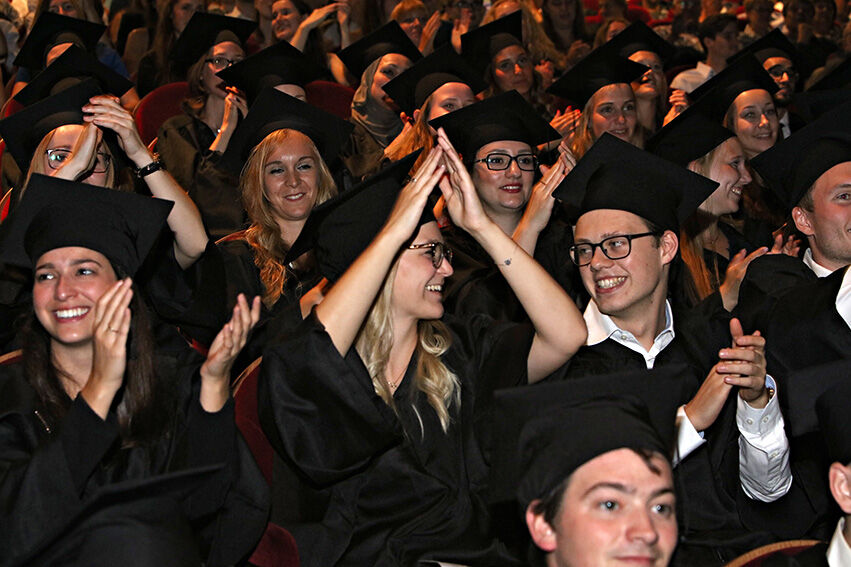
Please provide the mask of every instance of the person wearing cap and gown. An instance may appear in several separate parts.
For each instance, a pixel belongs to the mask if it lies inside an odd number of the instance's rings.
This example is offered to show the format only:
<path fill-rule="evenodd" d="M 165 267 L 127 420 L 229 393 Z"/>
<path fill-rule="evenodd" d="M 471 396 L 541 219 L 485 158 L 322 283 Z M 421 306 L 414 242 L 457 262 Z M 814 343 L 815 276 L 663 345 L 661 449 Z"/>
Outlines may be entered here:
<path fill-rule="evenodd" d="M 297 539 L 303 565 L 411 565 L 428 553 L 433 560 L 453 561 L 456 548 L 467 551 L 457 563 L 493 564 L 501 554 L 488 537 L 483 495 L 488 470 L 474 432 L 477 413 L 483 411 L 493 388 L 540 380 L 566 360 L 586 335 L 577 308 L 557 284 L 483 212 L 470 176 L 444 134 L 439 133 L 439 144 L 405 187 L 386 176 L 342 196 L 316 226 L 314 251 L 322 274 L 334 283 L 321 302 L 298 329 L 264 352 L 258 396 L 261 422 L 273 446 L 299 468 L 306 485 L 298 492 L 302 504 L 313 499 L 296 522 L 283 523 Z M 453 222 L 480 238 L 530 316 L 531 325 L 498 323 L 481 313 L 461 320 L 442 314 L 441 293 L 446 278 L 452 273 L 450 255 L 426 203 L 438 181 Z"/>
<path fill-rule="evenodd" d="M 172 203 L 34 174 L 21 203 L 0 228 L 0 258 L 4 263 L 29 267 L 33 272 L 33 294 L 18 361 L 0 366 L 0 472 L 1 565 L 201 565 L 232 565 L 250 553 L 265 528 L 268 509 L 268 488 L 236 428 L 228 386 L 229 368 L 259 314 L 259 304 L 250 307 L 244 298 L 200 365 L 197 353 L 185 347 L 184 357 L 164 356 L 153 349 L 143 304 L 130 278 L 139 269 L 166 220 Z"/>
<path fill-rule="evenodd" d="M 495 413 L 501 417 L 494 425 L 497 442 L 491 469 L 490 502 L 518 504 L 524 523 L 514 528 L 527 534 L 518 544 L 517 556 L 526 556 L 523 565 L 557 567 L 572 565 L 601 565 L 629 558 L 659 567 L 668 566 L 677 543 L 677 503 L 685 495 L 677 496 L 671 468 L 676 408 L 683 384 L 678 372 L 683 368 L 675 367 L 500 390 L 495 395 Z M 593 435 L 576 434 L 581 431 L 594 431 Z"/>
<path fill-rule="evenodd" d="M 337 54 L 353 77 L 359 77 L 360 83 L 353 97 L 350 121 L 355 125 L 350 142 L 343 150 L 341 157 L 356 183 L 362 180 L 370 173 L 377 170 L 383 159 L 385 149 L 404 129 L 396 107 L 382 88 L 423 57 L 396 21 L 392 21 L 341 51 Z"/>
<path fill-rule="evenodd" d="M 688 317 L 685 311 L 674 312 L 667 298 L 669 273 L 677 255 L 679 225 L 719 186 L 715 182 L 634 147 L 607 134 L 577 164 L 556 192 L 556 197 L 576 208 L 578 217 L 571 254 L 592 300 L 583 314 L 590 333 L 586 345 L 553 377 L 560 380 L 685 362 L 691 369 L 681 377 L 689 386 L 678 417 L 677 472 L 690 496 L 680 519 L 686 543 L 678 555 L 679 564 L 730 559 L 759 542 L 767 543 L 766 535 L 743 529 L 735 501 L 740 497 L 774 500 L 787 491 L 791 480 L 788 469 L 788 445 L 783 434 L 783 419 L 765 372 L 764 339 L 757 335 L 745 335 L 737 321 L 724 318 Z M 738 395 L 728 395 L 738 385 Z"/>
<path fill-rule="evenodd" d="M 476 95 L 487 89 L 487 85 L 475 70 L 448 45 L 443 45 L 386 84 L 384 90 L 413 122 L 411 129 L 403 129 L 402 133 L 384 149 L 384 160 L 395 161 L 419 149 L 423 150 L 414 167 L 419 166 L 436 143 L 436 130 L 429 125 L 429 121 L 476 103 Z"/>
<path fill-rule="evenodd" d="M 227 319 L 240 294 L 262 298 L 261 320 L 235 366 L 238 372 L 260 356 L 267 341 L 267 322 L 280 317 L 302 320 L 297 305 L 302 296 L 321 280 L 310 255 L 289 257 L 293 245 L 314 208 L 338 193 L 326 161 L 332 161 L 349 138 L 352 128 L 350 123 L 268 86 L 257 97 L 246 118 L 237 129 L 219 164 L 240 175 L 240 189 L 251 223 L 248 228 L 209 245 L 200 260 L 186 271 L 183 280 L 189 284 L 154 300 L 169 307 L 169 319 L 180 327 L 184 333 L 203 344 L 209 344 Z M 295 305 L 295 313 L 284 313 Z"/>
<path fill-rule="evenodd" d="M 517 92 L 509 91 L 435 119 L 430 123 L 432 128 L 443 128 L 460 152 L 472 178 L 486 214 L 508 235 L 529 254 L 534 256 L 570 295 L 578 288 L 575 278 L 576 273 L 566 260 L 564 251 L 572 242 L 570 225 L 560 217 L 561 213 L 551 195 L 569 168 L 568 156 L 560 157 L 538 183 L 534 183 L 537 164 L 535 148 L 560 136 Z M 449 280 L 444 302 L 447 312 L 459 315 L 486 313 L 497 319 L 524 321 L 526 314 L 486 252 L 471 235 L 459 227 L 447 226 L 443 231 L 447 242 L 456 253 L 453 276 Z"/>
<path fill-rule="evenodd" d="M 247 112 L 247 105 L 242 95 L 236 90 L 226 90 L 222 81 L 215 73 L 244 58 L 243 43 L 256 26 L 252 21 L 196 12 L 177 41 L 173 52 L 176 59 L 186 66 L 191 66 L 187 73 L 190 95 L 183 105 L 183 113 L 168 119 L 160 128 L 155 148 L 165 167 L 188 193 L 200 210 L 209 234 L 215 239 L 243 228 L 245 220 L 239 197 L 237 178 L 224 172 L 216 167 L 217 161 L 225 150 L 240 120 Z"/>
<path fill-rule="evenodd" d="M 623 57 L 607 43 L 593 51 L 558 79 L 548 88 L 548 92 L 565 99 L 576 108 L 582 108 L 581 113 L 569 138 L 570 150 L 577 159 L 581 158 L 599 137 L 607 132 L 639 147 L 644 143 L 644 128 L 638 123 L 635 96 L 631 84 L 647 72 L 646 66 Z"/>

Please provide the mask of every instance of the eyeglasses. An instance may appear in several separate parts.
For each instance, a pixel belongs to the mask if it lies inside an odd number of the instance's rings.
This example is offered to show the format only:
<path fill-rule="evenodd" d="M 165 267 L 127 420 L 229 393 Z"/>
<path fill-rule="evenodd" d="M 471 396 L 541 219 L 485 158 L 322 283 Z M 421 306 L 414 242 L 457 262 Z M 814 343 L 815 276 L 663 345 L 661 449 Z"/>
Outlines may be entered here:
<path fill-rule="evenodd" d="M 535 171 L 536 167 L 538 163 L 537 159 L 534 155 L 529 153 L 512 156 L 502 153 L 492 153 L 482 158 L 474 161 L 473 163 L 485 163 L 488 170 L 495 171 L 501 171 L 509 169 L 512 162 L 516 162 L 519 169 L 523 171 Z"/>
<path fill-rule="evenodd" d="M 214 57 L 205 59 L 205 62 L 211 65 L 215 68 L 220 70 L 242 61 L 242 59 L 231 59 L 221 56 L 217 56 L 219 57 Z"/>
<path fill-rule="evenodd" d="M 611 260 L 622 259 L 630 255 L 631 250 L 631 241 L 634 239 L 649 236 L 656 236 L 662 233 L 657 231 L 636 234 L 612 236 L 597 243 L 582 243 L 572 245 L 569 249 L 570 257 L 577 266 L 582 267 L 590 264 L 596 248 L 599 247 L 605 256 Z"/>
<path fill-rule="evenodd" d="M 67 159 L 73 155 L 72 150 L 61 148 L 49 149 L 45 152 L 48 158 L 48 164 L 51 169 L 55 170 L 60 169 Z M 93 173 L 105 173 L 111 162 L 111 156 L 101 152 L 97 152 Z"/>
<path fill-rule="evenodd" d="M 774 78 L 781 79 L 785 73 L 788 75 L 789 79 L 794 79 L 798 76 L 796 71 L 790 67 L 785 67 L 781 65 L 776 65 L 768 69 L 768 73 Z"/>
<path fill-rule="evenodd" d="M 453 252 L 447 245 L 442 242 L 427 242 L 429 243 L 417 244 L 411 244 L 408 248 L 412 250 L 423 249 L 430 249 L 429 253 L 432 258 L 432 264 L 434 268 L 439 269 L 444 259 L 451 265 L 453 257 Z"/>

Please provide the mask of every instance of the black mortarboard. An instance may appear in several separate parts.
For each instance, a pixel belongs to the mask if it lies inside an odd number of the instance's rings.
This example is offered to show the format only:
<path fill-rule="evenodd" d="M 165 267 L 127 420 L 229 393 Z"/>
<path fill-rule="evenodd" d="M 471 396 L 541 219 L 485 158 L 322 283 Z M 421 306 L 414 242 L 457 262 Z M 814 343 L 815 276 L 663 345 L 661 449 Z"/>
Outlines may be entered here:
<path fill-rule="evenodd" d="M 355 42 L 346 48 L 338 52 L 338 56 L 353 76 L 360 80 L 363 73 L 370 64 L 377 59 L 389 53 L 396 53 L 406 56 L 413 63 L 422 58 L 422 54 L 405 33 L 396 21 L 390 21 L 379 29 Z"/>
<path fill-rule="evenodd" d="M 779 28 L 778 28 L 752 43 L 738 52 L 729 59 L 730 64 L 740 58 L 752 54 L 762 65 L 768 58 L 779 57 L 783 57 L 790 60 L 796 69 L 800 69 L 799 54 L 797 49 L 786 37 Z"/>
<path fill-rule="evenodd" d="M 502 49 L 514 45 L 523 46 L 522 17 L 521 11 L 517 11 L 473 30 L 461 36 L 462 55 L 482 75 L 491 64 L 492 60 Z"/>
<path fill-rule="evenodd" d="M 648 140 L 645 144 L 645 149 L 649 152 L 686 168 L 690 162 L 707 154 L 729 138 L 734 137 L 734 133 L 709 117 L 705 102 L 701 101 L 690 106 Z"/>
<path fill-rule="evenodd" d="M 546 91 L 566 99 L 579 108 L 584 108 L 588 101 L 598 90 L 607 85 L 623 83 L 629 84 L 643 75 L 647 71 L 647 67 L 639 63 L 634 62 L 619 55 L 616 48 L 609 42 L 594 50 L 554 82 Z"/>
<path fill-rule="evenodd" d="M 108 258 L 113 265 L 131 277 L 138 270 L 158 236 L 173 206 L 173 202 L 84 184 L 34 173 L 30 179 L 20 203 L 0 227 L 0 261 L 8 264 L 33 268 L 37 260 L 46 252 L 60 247 L 77 246 L 98 251 Z"/>
<path fill-rule="evenodd" d="M 838 164 L 851 161 L 851 102 L 847 102 L 823 115 L 817 120 L 792 134 L 789 138 L 779 141 L 772 147 L 751 160 L 752 167 L 759 173 L 789 210 L 796 206 L 816 180 L 826 171 Z"/>
<path fill-rule="evenodd" d="M 829 71 L 820 78 L 811 84 L 806 90 L 807 92 L 816 91 L 824 91 L 840 89 L 847 89 L 851 84 L 851 57 L 846 57 L 841 63 Z"/>
<path fill-rule="evenodd" d="M 35 150 L 45 135 L 57 127 L 68 124 L 80 124 L 84 123 L 82 107 L 89 103 L 89 98 L 102 93 L 95 79 L 88 79 L 72 87 L 29 106 L 14 114 L 0 121 L 0 135 L 6 143 L 6 150 L 10 152 L 21 171 L 27 172 Z"/>
<path fill-rule="evenodd" d="M 257 26 L 254 21 L 203 12 L 195 12 L 175 43 L 170 55 L 174 60 L 185 64 L 193 64 L 212 47 L 219 43 L 227 41 L 234 42 L 242 46 L 247 39 Z"/>
<path fill-rule="evenodd" d="M 441 86 L 448 83 L 463 83 L 469 86 L 475 95 L 487 88 L 487 83 L 481 78 L 481 73 L 472 68 L 462 57 L 458 55 L 450 45 L 446 44 L 440 47 L 392 80 L 382 88 L 409 117 L 413 115 L 414 110 L 420 109 L 430 95 Z"/>
<path fill-rule="evenodd" d="M 489 501 L 495 503 L 518 499 L 524 508 L 533 500 L 547 495 L 578 468 L 594 458 L 613 450 L 624 448 L 657 451 L 667 458 L 672 456 L 677 408 L 688 399 L 686 387 L 697 387 L 684 378 L 688 371 L 685 365 L 670 365 L 651 370 L 585 377 L 559 382 L 496 391 L 493 414 L 499 416 L 494 425 L 495 450 L 491 464 L 491 481 Z"/>
<path fill-rule="evenodd" d="M 687 95 L 691 101 L 697 101 L 706 95 L 711 102 L 706 103 L 711 118 L 718 121 L 722 122 L 731 104 L 740 94 L 749 90 L 760 89 L 768 91 L 772 95 L 779 89 L 773 79 L 757 60 L 752 56 L 746 56 L 738 59 L 716 75 L 699 86 Z"/>
<path fill-rule="evenodd" d="M 491 142 L 505 140 L 525 142 L 534 150 L 539 145 L 561 137 L 517 91 L 513 90 L 489 98 L 432 120 L 428 123 L 436 130 L 443 126 L 450 141 L 467 162 L 472 160 L 479 148 Z"/>
<path fill-rule="evenodd" d="M 284 129 L 293 129 L 303 133 L 313 141 L 326 163 L 330 163 L 338 154 L 351 135 L 354 125 L 351 123 L 273 88 L 269 87 L 261 92 L 251 107 L 244 120 L 240 122 L 233 134 L 220 163 L 224 167 L 238 174 L 241 170 L 252 149 L 273 131 Z"/>
<path fill-rule="evenodd" d="M 27 106 L 56 93 L 60 92 L 89 77 L 96 79 L 102 92 L 115 95 L 120 97 L 133 87 L 133 83 L 126 78 L 100 62 L 94 55 L 75 45 L 71 45 L 65 52 L 43 71 L 34 77 L 14 98 L 23 105 Z"/>
<path fill-rule="evenodd" d="M 265 87 L 273 87 L 284 84 L 294 84 L 303 87 L 308 83 L 322 77 L 325 71 L 313 63 L 300 51 L 286 41 L 281 41 L 243 60 L 228 67 L 216 74 L 228 85 L 236 87 L 245 92 L 250 104 Z"/>
<path fill-rule="evenodd" d="M 318 206 L 313 210 L 285 259 L 286 263 L 292 262 L 309 250 L 314 250 L 320 274 L 332 282 L 336 281 L 367 247 L 383 225 L 390 213 L 407 176 L 422 150 L 418 150 L 393 163 L 377 174 L 365 180 L 353 188 Z M 430 207 L 426 205 L 420 224 L 435 220 Z"/>
<path fill-rule="evenodd" d="M 619 33 L 608 42 L 610 48 L 622 57 L 627 58 L 639 51 L 649 51 L 657 54 L 663 62 L 669 59 L 677 49 L 642 22 L 637 21 Z"/>
<path fill-rule="evenodd" d="M 15 60 L 14 65 L 27 68 L 36 71 L 44 68 L 46 55 L 50 48 L 61 43 L 73 43 L 86 50 L 93 51 L 99 39 L 106 30 L 106 26 L 80 19 L 64 16 L 46 11 L 38 19 L 33 26 Z"/>
<path fill-rule="evenodd" d="M 577 218 L 589 211 L 601 209 L 610 209 L 630 212 L 666 230 L 671 230 L 678 233 L 680 226 L 718 186 L 716 182 L 640 149 L 605 132 L 595 143 L 554 191 L 553 196 L 568 204 L 571 209 L 578 208 Z"/>

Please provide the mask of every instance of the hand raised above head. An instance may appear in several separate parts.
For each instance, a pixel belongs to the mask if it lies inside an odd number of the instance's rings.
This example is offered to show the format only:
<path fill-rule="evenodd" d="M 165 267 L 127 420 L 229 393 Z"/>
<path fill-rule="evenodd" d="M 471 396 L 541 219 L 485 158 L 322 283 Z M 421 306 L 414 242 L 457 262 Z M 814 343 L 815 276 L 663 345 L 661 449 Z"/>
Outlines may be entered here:
<path fill-rule="evenodd" d="M 470 175 L 460 157 L 448 138 L 444 130 L 441 127 L 438 131 L 438 143 L 444 154 L 444 160 L 448 174 L 440 180 L 440 186 L 446 206 L 452 220 L 456 225 L 473 234 L 493 222 L 484 211 L 474 184 Z"/>
<path fill-rule="evenodd" d="M 400 192 L 395 204 L 386 221 L 382 232 L 393 235 L 393 237 L 400 245 L 414 234 L 416 230 L 430 194 L 440 179 L 444 175 L 445 167 L 442 162 L 443 150 L 439 147 L 435 147 L 430 152 L 419 168 L 412 175 L 410 180 Z"/>

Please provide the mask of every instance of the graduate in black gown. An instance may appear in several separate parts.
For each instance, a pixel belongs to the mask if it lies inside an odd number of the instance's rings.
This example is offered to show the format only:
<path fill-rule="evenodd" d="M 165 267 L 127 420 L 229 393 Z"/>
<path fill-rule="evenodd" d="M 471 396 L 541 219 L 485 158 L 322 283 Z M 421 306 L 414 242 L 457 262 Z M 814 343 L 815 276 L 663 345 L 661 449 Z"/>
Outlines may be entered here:
<path fill-rule="evenodd" d="M 484 213 L 466 168 L 442 133 L 438 146 L 400 192 L 399 183 L 387 178 L 341 199 L 318 224 L 315 251 L 321 272 L 335 284 L 299 329 L 264 352 L 259 393 L 261 422 L 272 444 L 300 470 L 305 485 L 298 493 L 302 503 L 313 498 L 300 517 L 284 524 L 298 540 L 302 565 L 412 565 L 425 554 L 450 559 L 455 549 L 467 550 L 466 560 L 491 564 L 500 548 L 491 546 L 483 497 L 488 471 L 474 428 L 477 415 L 486 409 L 490 390 L 542 379 L 573 353 L 586 335 L 577 309 L 557 284 Z M 533 325 L 496 324 L 484 314 L 460 320 L 443 315 L 441 296 L 445 280 L 452 272 L 449 253 L 431 214 L 422 214 L 429 195 L 446 172 L 440 187 L 454 222 L 479 238 L 514 289 Z"/>
<path fill-rule="evenodd" d="M 32 311 L 22 335 L 21 361 L 3 366 L 0 375 L 0 497 L 2 565 L 231 565 L 249 554 L 265 528 L 269 491 L 236 428 L 228 384 L 229 368 L 259 315 L 259 303 L 250 308 L 244 298 L 212 346 L 206 361 L 199 365 L 194 351 L 184 359 L 158 355 L 154 349 L 143 306 L 129 278 L 141 265 L 172 207 L 170 202 L 116 192 L 43 176 L 34 176 L 18 209 L 4 222 L 0 242 L 0 256 L 6 263 L 30 266 L 34 273 Z"/>

